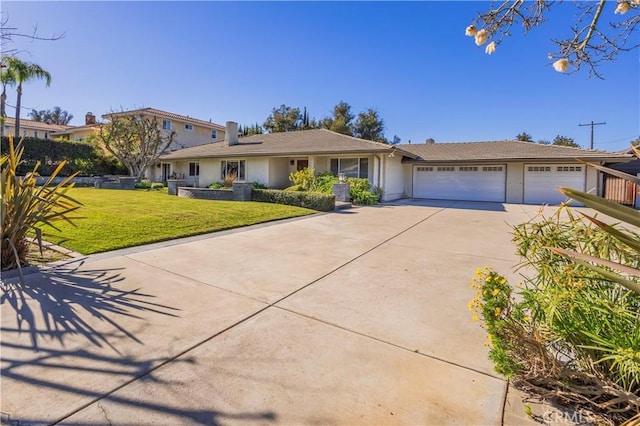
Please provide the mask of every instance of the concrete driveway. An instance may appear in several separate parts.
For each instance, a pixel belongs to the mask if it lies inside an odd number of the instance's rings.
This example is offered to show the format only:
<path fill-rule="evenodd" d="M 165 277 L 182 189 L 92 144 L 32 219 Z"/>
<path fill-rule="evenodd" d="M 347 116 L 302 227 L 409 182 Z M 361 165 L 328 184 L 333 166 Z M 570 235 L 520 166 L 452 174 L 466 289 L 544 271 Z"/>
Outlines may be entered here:
<path fill-rule="evenodd" d="M 365 207 L 93 256 L 53 266 L 26 276 L 30 287 L 2 295 L 2 422 L 84 424 L 473 424 L 521 424 L 526 421 L 517 395 L 507 394 L 507 383 L 495 374 L 486 356 L 486 335 L 476 322 L 472 324 L 466 303 L 474 296 L 469 284 L 476 268 L 490 265 L 515 280 L 515 257 L 509 227 L 534 217 L 539 207 L 482 203 L 412 201 L 377 207 Z M 5 288 L 16 280 L 4 280 Z"/>

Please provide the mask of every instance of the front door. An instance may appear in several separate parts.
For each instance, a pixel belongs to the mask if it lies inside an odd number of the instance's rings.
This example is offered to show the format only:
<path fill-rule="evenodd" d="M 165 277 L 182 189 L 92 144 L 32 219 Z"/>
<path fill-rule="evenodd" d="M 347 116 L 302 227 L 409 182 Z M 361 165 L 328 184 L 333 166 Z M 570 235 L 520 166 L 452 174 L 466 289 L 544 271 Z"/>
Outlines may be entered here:
<path fill-rule="evenodd" d="M 308 168 L 309 163 L 307 159 L 303 160 L 300 159 L 296 161 L 296 170 L 298 171 Z"/>
<path fill-rule="evenodd" d="M 171 165 L 167 163 L 163 163 L 162 166 L 162 182 L 166 184 L 168 179 L 170 175 L 170 171 Z"/>

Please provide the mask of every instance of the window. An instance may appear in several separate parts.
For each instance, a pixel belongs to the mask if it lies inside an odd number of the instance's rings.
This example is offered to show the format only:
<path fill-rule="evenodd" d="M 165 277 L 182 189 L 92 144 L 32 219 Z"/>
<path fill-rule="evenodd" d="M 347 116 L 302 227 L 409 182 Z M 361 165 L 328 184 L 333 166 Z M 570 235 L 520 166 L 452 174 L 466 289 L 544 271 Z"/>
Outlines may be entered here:
<path fill-rule="evenodd" d="M 189 131 L 193 131 L 193 125 L 189 124 L 185 124 L 184 126 L 185 130 Z"/>
<path fill-rule="evenodd" d="M 552 169 L 548 166 L 528 166 L 528 171 L 531 172 L 550 172 L 551 170 Z"/>
<path fill-rule="evenodd" d="M 168 131 L 172 130 L 172 122 L 169 120 L 163 120 L 162 125 L 162 129 L 164 130 L 168 130 Z"/>
<path fill-rule="evenodd" d="M 346 177 L 363 178 L 368 178 L 368 158 L 334 158 L 330 160 L 330 168 L 332 173 L 335 174 L 344 173 Z"/>
<path fill-rule="evenodd" d="M 236 176 L 236 180 L 241 181 L 245 181 L 245 160 L 221 160 L 221 179 L 225 179 L 228 175 L 235 174 Z"/>
<path fill-rule="evenodd" d="M 483 171 L 487 172 L 499 172 L 503 171 L 503 170 L 502 166 L 485 166 L 484 168 L 483 166 Z"/>
<path fill-rule="evenodd" d="M 437 167 L 437 171 L 440 172 L 446 172 L 455 171 L 455 167 L 449 166 L 445 166 L 441 167 Z"/>
<path fill-rule="evenodd" d="M 417 167 L 417 171 L 429 172 L 433 171 L 433 167 Z"/>
<path fill-rule="evenodd" d="M 197 162 L 190 162 L 189 165 L 189 176 L 199 176 L 199 163 Z"/>
<path fill-rule="evenodd" d="M 558 166 L 557 169 L 558 172 L 581 171 L 581 166 Z"/>
<path fill-rule="evenodd" d="M 215 140 L 216 138 L 217 140 L 217 130 L 211 130 L 211 138 Z"/>
<path fill-rule="evenodd" d="M 38 138 L 38 131 L 34 131 L 34 137 L 37 138 Z"/>
<path fill-rule="evenodd" d="M 47 139 L 49 138 L 49 133 L 47 132 L 44 133 L 44 138 Z"/>
<path fill-rule="evenodd" d="M 461 166 L 460 168 L 459 166 L 459 171 L 464 172 L 474 172 L 478 171 L 478 167 L 474 166 Z"/>

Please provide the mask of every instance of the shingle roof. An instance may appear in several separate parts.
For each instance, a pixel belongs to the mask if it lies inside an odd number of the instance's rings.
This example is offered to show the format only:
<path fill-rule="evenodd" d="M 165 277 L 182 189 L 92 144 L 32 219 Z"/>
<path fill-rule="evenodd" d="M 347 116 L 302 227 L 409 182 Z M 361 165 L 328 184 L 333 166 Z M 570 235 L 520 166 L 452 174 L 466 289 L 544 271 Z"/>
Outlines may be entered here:
<path fill-rule="evenodd" d="M 88 129 L 98 129 L 100 125 L 98 124 L 88 124 L 90 125 L 72 126 L 67 128 L 63 130 L 56 130 L 55 133 L 56 135 L 69 134 L 70 134 L 76 131 Z"/>
<path fill-rule="evenodd" d="M 350 154 L 385 152 L 390 153 L 395 151 L 402 155 L 413 157 L 413 155 L 386 144 L 360 139 L 333 132 L 325 129 L 300 130 L 299 131 L 254 135 L 240 138 L 238 144 L 230 146 L 223 142 L 216 142 L 183 149 L 161 156 L 163 160 L 217 157 L 307 155 L 314 154 L 331 154 L 335 153 Z"/>
<path fill-rule="evenodd" d="M 57 131 L 62 131 L 70 128 L 74 126 L 64 125 L 50 124 L 43 122 L 20 118 L 20 127 L 24 128 L 54 132 Z M 15 126 L 15 119 L 10 117 L 5 117 L 4 124 L 13 127 Z"/>
<path fill-rule="evenodd" d="M 182 115 L 160 110 L 153 108 L 143 108 L 139 109 L 112 113 L 102 115 L 102 117 L 107 119 L 113 116 L 124 116 L 136 114 L 148 114 L 160 117 L 178 120 L 217 130 L 226 130 L 225 126 L 218 124 Z"/>
<path fill-rule="evenodd" d="M 517 141 L 492 141 L 487 142 L 436 143 L 430 144 L 408 144 L 398 145 L 398 148 L 415 154 L 418 158 L 414 160 L 407 160 L 413 162 L 438 162 L 471 161 L 518 160 L 534 160 L 601 159 L 626 161 L 631 156 L 606 151 L 585 149 Z"/>

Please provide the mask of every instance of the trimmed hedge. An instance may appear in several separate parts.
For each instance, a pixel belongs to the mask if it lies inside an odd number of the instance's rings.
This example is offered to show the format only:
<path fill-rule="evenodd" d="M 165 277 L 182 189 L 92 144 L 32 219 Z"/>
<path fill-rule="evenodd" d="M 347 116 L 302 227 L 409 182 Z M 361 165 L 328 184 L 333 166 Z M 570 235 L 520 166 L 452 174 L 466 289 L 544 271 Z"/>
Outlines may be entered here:
<path fill-rule="evenodd" d="M 23 142 L 25 149 L 23 157 L 24 163 L 19 166 L 18 173 L 23 174 L 32 171 L 37 161 L 41 162 L 38 172 L 41 176 L 49 176 L 64 159 L 68 162 L 58 176 L 67 176 L 77 172 L 82 176 L 91 175 L 125 175 L 129 172 L 112 156 L 104 154 L 96 145 L 87 142 L 43 139 L 31 137 L 25 137 Z M 8 137 L 3 137 L 0 143 L 0 151 L 4 153 L 8 151 Z"/>
<path fill-rule="evenodd" d="M 331 211 L 335 209 L 335 196 L 326 194 L 307 192 L 288 191 L 261 189 L 253 189 L 252 201 L 282 204 L 306 208 L 318 211 Z"/>

